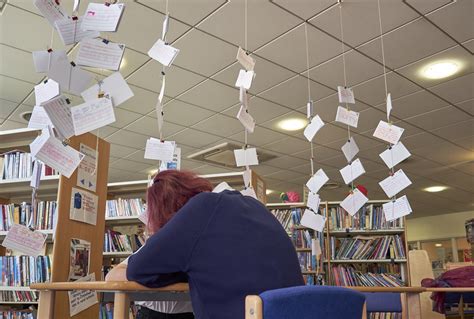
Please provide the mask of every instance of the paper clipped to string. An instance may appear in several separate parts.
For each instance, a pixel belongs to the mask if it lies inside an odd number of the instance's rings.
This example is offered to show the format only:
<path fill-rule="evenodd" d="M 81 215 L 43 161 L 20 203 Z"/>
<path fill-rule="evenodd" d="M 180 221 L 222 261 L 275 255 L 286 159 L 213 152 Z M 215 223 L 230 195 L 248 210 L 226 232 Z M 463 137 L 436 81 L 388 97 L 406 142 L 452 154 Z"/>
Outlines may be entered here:
<path fill-rule="evenodd" d="M 382 205 L 386 221 L 392 221 L 399 218 L 409 215 L 412 211 L 412 209 L 409 203 L 408 199 L 406 195 L 405 195 L 395 200 L 397 201 L 391 201 Z"/>
<path fill-rule="evenodd" d="M 93 78 L 91 74 L 83 70 L 72 62 L 68 62 L 67 57 L 59 57 L 58 59 L 54 59 L 51 63 L 49 70 L 47 73 L 49 78 L 54 80 L 60 84 L 60 88 L 62 92 L 70 92 L 76 95 L 78 95 L 87 88 L 90 84 Z"/>
<path fill-rule="evenodd" d="M 55 21 L 55 27 L 58 32 L 61 39 L 64 45 L 70 45 L 81 41 L 84 39 L 92 38 L 96 38 L 100 36 L 100 31 L 88 31 L 82 30 L 81 26 L 83 18 L 82 16 L 75 19 L 63 19 Z"/>
<path fill-rule="evenodd" d="M 306 206 L 313 210 L 314 212 L 318 212 L 320 204 L 320 197 L 319 195 L 312 192 L 309 192 Z"/>
<path fill-rule="evenodd" d="M 47 20 L 50 24 L 54 27 L 56 21 L 68 18 L 68 15 L 59 3 L 59 1 L 51 0 L 34 0 L 33 4 Z"/>
<path fill-rule="evenodd" d="M 380 121 L 373 135 L 373 136 L 385 141 L 391 144 L 397 144 L 402 135 L 404 131 L 404 129 L 400 127 L 388 123 L 384 121 Z"/>
<path fill-rule="evenodd" d="M 329 179 L 323 169 L 319 169 L 308 181 L 306 185 L 310 191 L 317 194 L 320 189 Z"/>
<path fill-rule="evenodd" d="M 308 102 L 307 103 L 307 117 L 308 119 L 312 117 L 314 112 L 314 104 L 312 100 Z"/>
<path fill-rule="evenodd" d="M 398 164 L 406 159 L 411 156 L 411 154 L 408 150 L 403 144 L 402 142 L 398 142 L 398 143 L 392 146 L 380 154 L 379 155 L 387 166 L 389 168 L 391 168 Z"/>
<path fill-rule="evenodd" d="M 42 106 L 36 105 L 33 109 L 28 125 L 28 128 L 34 128 L 41 129 L 45 128 L 49 126 L 52 127 L 54 126 L 49 118 L 47 114 Z"/>
<path fill-rule="evenodd" d="M 144 158 L 165 161 L 172 161 L 174 153 L 175 147 L 175 141 L 162 141 L 158 139 L 154 138 L 149 138 L 146 143 L 146 146 Z"/>
<path fill-rule="evenodd" d="M 390 122 L 390 113 L 391 115 L 392 105 L 391 94 L 390 92 L 387 96 L 386 103 L 387 122 Z"/>
<path fill-rule="evenodd" d="M 352 216 L 354 216 L 357 212 L 364 204 L 368 202 L 369 199 L 361 192 L 356 188 L 341 202 L 340 206 L 345 210 Z"/>
<path fill-rule="evenodd" d="M 243 107 L 248 108 L 248 96 L 245 88 L 241 87 L 240 86 L 239 96 L 239 100 L 242 106 L 245 106 Z"/>
<path fill-rule="evenodd" d="M 237 115 L 237 118 L 245 128 L 248 132 L 253 133 L 255 128 L 255 121 L 246 108 L 242 105 Z"/>
<path fill-rule="evenodd" d="M 81 25 L 81 30 L 92 31 L 97 31 L 114 32 L 116 31 L 125 7 L 124 3 L 113 4 L 107 5 L 103 3 L 89 3 L 84 15 Z"/>
<path fill-rule="evenodd" d="M 55 51 L 48 51 L 45 50 L 41 51 L 32 51 L 33 60 L 36 72 L 41 73 L 46 73 L 50 70 L 51 65 L 57 61 L 67 60 L 67 56 L 65 51 L 61 50 Z"/>
<path fill-rule="evenodd" d="M 393 176 L 389 176 L 380 182 L 379 183 L 379 184 L 389 198 L 390 198 L 396 195 L 401 191 L 413 183 L 410 180 L 403 171 L 404 170 L 400 169 L 396 172 L 395 172 Z"/>
<path fill-rule="evenodd" d="M 253 71 L 240 70 L 239 73 L 238 77 L 236 81 L 235 86 L 240 88 L 244 88 L 247 90 L 249 90 L 251 86 L 253 78 L 255 77 L 255 72 Z"/>
<path fill-rule="evenodd" d="M 129 99 L 134 96 L 134 94 L 123 77 L 120 72 L 116 72 L 101 81 L 101 90 L 107 93 L 111 96 L 114 107 L 116 107 L 120 105 Z M 80 93 L 82 97 L 85 101 L 89 101 L 97 98 L 99 91 L 99 85 L 97 84 Z"/>
<path fill-rule="evenodd" d="M 324 228 L 326 221 L 326 217 L 323 216 L 319 214 L 308 209 L 307 208 L 304 212 L 303 216 L 300 223 L 301 225 L 315 230 L 319 232 L 322 232 Z"/>
<path fill-rule="evenodd" d="M 311 142 L 319 130 L 324 126 L 324 122 L 322 120 L 319 116 L 320 115 L 316 115 L 306 127 L 304 131 L 304 135 L 307 139 L 307 140 Z"/>
<path fill-rule="evenodd" d="M 339 103 L 344 103 L 355 104 L 355 100 L 354 95 L 352 88 L 346 88 L 342 86 L 338 86 L 338 93 Z"/>
<path fill-rule="evenodd" d="M 59 134 L 63 138 L 69 138 L 75 135 L 71 113 L 70 104 L 69 100 L 65 96 L 61 95 L 42 104 L 42 105 L 50 120 Z"/>
<path fill-rule="evenodd" d="M 341 176 L 343 177 L 345 184 L 349 184 L 354 180 L 360 176 L 365 173 L 365 170 L 360 160 L 361 159 L 356 159 L 350 164 L 344 167 L 344 168 L 340 170 Z"/>
<path fill-rule="evenodd" d="M 248 71 L 252 71 L 254 68 L 255 64 L 255 60 L 251 57 L 240 47 L 239 46 L 236 58 L 239 63 Z"/>
<path fill-rule="evenodd" d="M 338 105 L 336 117 L 335 121 L 340 122 L 353 127 L 356 128 L 358 127 L 359 112 L 352 111 Z"/>
<path fill-rule="evenodd" d="M 341 148 L 342 151 L 348 162 L 349 162 L 358 154 L 359 150 L 359 148 L 354 138 L 352 137 L 350 137 L 350 138 Z"/>
<path fill-rule="evenodd" d="M 71 112 L 75 135 L 80 135 L 97 129 L 112 123 L 116 120 L 113 106 L 111 101 L 109 98 L 103 97 L 88 101 L 80 105 L 75 106 L 71 108 Z"/>
<path fill-rule="evenodd" d="M 23 225 L 17 224 L 13 224 L 11 227 L 1 245 L 9 249 L 17 251 L 30 256 L 37 256 L 41 254 L 47 235 L 42 233 L 38 231 L 34 231 Z"/>
<path fill-rule="evenodd" d="M 85 39 L 80 42 L 76 60 L 77 65 L 106 69 L 115 71 L 119 70 L 125 49 L 125 45 L 122 44 L 100 39 Z"/>
<path fill-rule="evenodd" d="M 171 46 L 171 45 L 166 44 L 162 39 L 158 39 L 157 41 L 148 52 L 148 55 L 153 59 L 159 62 L 165 66 L 170 66 L 173 62 L 179 53 L 180 50 Z"/>
<path fill-rule="evenodd" d="M 54 98 L 60 94 L 59 84 L 55 81 L 50 79 L 51 80 L 46 80 L 35 86 L 34 89 L 35 95 L 36 105 L 40 105 L 42 103 Z"/>
<path fill-rule="evenodd" d="M 163 105 L 163 100 L 166 82 L 166 78 L 164 74 L 162 78 L 162 83 L 159 95 L 158 95 L 156 107 L 157 118 L 158 126 L 158 131 L 161 132 L 162 130 L 164 120 Z"/>
<path fill-rule="evenodd" d="M 245 188 L 250 186 L 251 180 L 252 171 L 250 169 L 246 169 L 243 173 L 243 177 L 244 185 Z"/>
<path fill-rule="evenodd" d="M 256 165 L 258 165 L 258 157 L 257 153 L 256 148 L 248 148 L 246 149 L 234 149 L 234 154 L 237 168 L 238 167 Z"/>

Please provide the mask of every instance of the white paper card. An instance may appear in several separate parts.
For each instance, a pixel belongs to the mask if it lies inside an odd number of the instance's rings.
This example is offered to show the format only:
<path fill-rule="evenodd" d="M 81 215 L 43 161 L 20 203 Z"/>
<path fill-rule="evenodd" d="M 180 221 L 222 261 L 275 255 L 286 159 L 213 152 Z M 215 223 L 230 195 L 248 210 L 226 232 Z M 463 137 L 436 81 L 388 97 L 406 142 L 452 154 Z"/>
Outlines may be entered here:
<path fill-rule="evenodd" d="M 74 0 L 73 9 L 72 11 L 73 13 L 78 11 L 80 3 L 80 0 Z"/>
<path fill-rule="evenodd" d="M 162 34 L 161 38 L 164 42 L 168 31 L 169 25 L 169 14 L 167 14 L 163 22 L 162 29 Z"/>
<path fill-rule="evenodd" d="M 181 148 L 176 146 L 173 155 L 173 160 L 168 162 L 162 161 L 159 168 L 159 171 L 172 170 L 180 170 L 181 166 Z"/>
<path fill-rule="evenodd" d="M 111 96 L 114 107 L 118 106 L 134 96 L 132 91 L 123 77 L 120 72 L 116 72 L 104 79 L 101 83 L 101 90 L 108 93 Z M 97 84 L 80 93 L 85 101 L 96 99 L 98 97 L 99 89 L 99 85 Z"/>
<path fill-rule="evenodd" d="M 311 241 L 312 249 L 312 254 L 314 257 L 315 255 L 318 260 L 322 252 L 320 244 L 320 241 L 313 238 Z"/>
<path fill-rule="evenodd" d="M 35 128 L 42 129 L 48 126 L 53 127 L 53 125 L 47 114 L 42 106 L 36 105 L 38 106 L 34 106 L 28 125 L 28 128 Z"/>
<path fill-rule="evenodd" d="M 34 0 L 33 4 L 48 21 L 54 28 L 54 26 L 55 22 L 62 19 L 67 19 L 68 16 L 63 8 L 58 3 L 57 4 L 55 0 Z"/>
<path fill-rule="evenodd" d="M 30 183 L 30 187 L 35 188 L 39 188 L 41 177 L 42 168 L 43 166 L 41 162 L 37 160 L 35 160 L 33 166 L 32 174 Z"/>
<path fill-rule="evenodd" d="M 308 209 L 306 209 L 301 220 L 301 225 L 315 230 L 319 232 L 322 232 L 324 228 L 326 221 L 326 217 L 323 216 L 312 211 Z"/>
<path fill-rule="evenodd" d="M 224 181 L 224 182 L 219 183 L 213 190 L 212 192 L 217 193 L 219 193 L 225 190 L 233 190 L 228 184 L 228 183 Z"/>
<path fill-rule="evenodd" d="M 339 106 L 338 105 L 336 117 L 335 121 L 340 122 L 353 127 L 357 128 L 359 116 L 359 112 L 351 111 L 343 107 Z"/>
<path fill-rule="evenodd" d="M 82 16 L 77 18 L 77 20 L 69 19 L 62 19 L 55 22 L 55 26 L 64 45 L 68 45 L 76 43 L 88 38 L 95 38 L 100 36 L 100 32 L 96 31 L 85 31 L 81 29 L 81 25 L 83 17 Z"/>
<path fill-rule="evenodd" d="M 246 53 L 240 46 L 238 49 L 236 60 L 248 71 L 249 71 L 253 70 L 255 65 L 255 61 L 253 58 L 246 54 Z"/>
<path fill-rule="evenodd" d="M 98 201 L 98 196 L 91 192 L 86 191 L 79 188 L 73 187 L 71 191 L 70 214 L 70 219 L 89 224 L 96 225 L 97 221 Z"/>
<path fill-rule="evenodd" d="M 340 206 L 345 210 L 352 216 L 354 216 L 357 212 L 369 199 L 361 192 L 356 188 L 357 189 L 354 189 L 352 193 L 347 196 L 341 203 Z"/>
<path fill-rule="evenodd" d="M 146 148 L 144 158 L 165 161 L 172 161 L 175 148 L 175 141 L 163 141 L 163 142 L 158 139 L 154 138 L 149 138 L 146 144 Z"/>
<path fill-rule="evenodd" d="M 391 92 L 387 95 L 386 104 L 387 121 L 387 122 L 391 121 L 389 120 L 392 108 Z"/>
<path fill-rule="evenodd" d="M 348 162 L 349 162 L 358 154 L 359 150 L 354 138 L 352 137 L 341 147 L 342 151 Z"/>
<path fill-rule="evenodd" d="M 33 256 L 37 256 L 41 254 L 43 247 L 47 237 L 48 236 L 38 231 L 32 231 L 27 227 L 23 225 L 17 224 L 13 224 L 11 227 L 1 245 L 12 250 L 18 251 L 26 255 Z"/>
<path fill-rule="evenodd" d="M 320 204 L 320 196 L 317 194 L 310 192 L 309 192 L 306 206 L 312 209 L 313 211 L 318 212 Z"/>
<path fill-rule="evenodd" d="M 67 59 L 67 57 L 61 57 L 56 60 L 55 58 L 52 63 L 47 74 L 49 78 L 54 80 L 60 84 L 60 88 L 62 92 L 70 92 L 76 95 L 78 95 L 88 87 L 93 78 L 91 74 L 81 69 L 80 67 L 72 65 Z"/>
<path fill-rule="evenodd" d="M 388 123 L 383 121 L 380 121 L 373 135 L 373 136 L 383 140 L 390 143 L 391 144 L 396 144 L 399 140 L 404 131 L 404 129 L 400 127 Z"/>
<path fill-rule="evenodd" d="M 310 191 L 317 194 L 320 189 L 329 179 L 323 169 L 319 169 L 308 181 L 306 185 Z"/>
<path fill-rule="evenodd" d="M 355 100 L 354 95 L 352 88 L 346 88 L 342 86 L 338 86 L 338 93 L 339 103 L 346 103 L 355 104 Z"/>
<path fill-rule="evenodd" d="M 252 81 L 255 76 L 255 75 L 254 71 L 252 71 L 240 70 L 239 73 L 238 77 L 236 81 L 235 86 L 241 88 L 245 88 L 246 90 L 250 89 L 252 82 Z"/>
<path fill-rule="evenodd" d="M 313 101 L 309 101 L 307 104 L 307 118 L 311 118 L 313 116 L 314 108 Z"/>
<path fill-rule="evenodd" d="M 98 303 L 97 293 L 93 291 L 81 290 L 75 290 L 71 291 L 68 291 L 69 303 L 69 313 L 71 317 L 81 312 Z M 88 275 L 75 281 L 78 282 L 95 281 L 95 273 L 93 273 Z"/>
<path fill-rule="evenodd" d="M 112 103 L 110 99 L 104 97 L 89 101 L 71 108 L 71 112 L 75 135 L 80 135 L 86 133 L 115 122 L 115 115 Z"/>
<path fill-rule="evenodd" d="M 394 145 L 380 154 L 379 155 L 387 166 L 389 168 L 391 168 L 398 164 L 404 160 L 411 156 L 411 154 L 408 150 L 403 144 L 402 142 L 398 142 L 398 143 Z"/>
<path fill-rule="evenodd" d="M 252 171 L 249 169 L 248 169 L 244 171 L 243 174 L 244 187 L 248 187 L 250 186 L 251 178 Z"/>
<path fill-rule="evenodd" d="M 307 139 L 308 141 L 312 141 L 312 140 L 318 131 L 324 126 L 324 122 L 322 120 L 319 116 L 320 115 L 316 115 L 306 127 L 304 131 L 304 135 Z"/>
<path fill-rule="evenodd" d="M 253 188 L 252 187 L 248 187 L 241 191 L 241 193 L 243 196 L 248 196 L 253 197 L 253 198 L 258 200 L 255 192 Z"/>
<path fill-rule="evenodd" d="M 408 215 L 412 212 L 412 209 L 409 203 L 406 195 L 404 195 L 396 200 L 395 202 L 391 201 L 385 204 L 383 204 L 383 209 L 386 221 L 392 221 L 401 217 Z"/>
<path fill-rule="evenodd" d="M 34 87 L 35 95 L 36 105 L 40 105 L 40 104 L 49 100 L 59 95 L 60 94 L 59 85 L 58 83 L 53 80 L 50 79 L 43 82 L 42 82 Z"/>
<path fill-rule="evenodd" d="M 361 159 L 357 159 L 342 169 L 340 171 L 342 177 L 343 177 L 345 184 L 349 184 L 358 177 L 365 173 L 365 170 L 360 160 Z"/>
<path fill-rule="evenodd" d="M 237 118 L 241 123 L 247 130 L 248 132 L 253 133 L 255 128 L 255 121 L 246 108 L 242 105 L 237 115 Z"/>
<path fill-rule="evenodd" d="M 82 21 L 81 26 L 81 30 L 102 31 L 113 32 L 117 30 L 118 25 L 124 9 L 124 3 L 106 5 L 102 3 L 89 3 Z"/>
<path fill-rule="evenodd" d="M 379 183 L 379 184 L 389 198 L 394 196 L 407 187 L 413 183 L 410 180 L 403 171 L 404 170 L 400 169 L 396 172 L 395 172 L 393 176 L 390 176 L 380 182 Z"/>
<path fill-rule="evenodd" d="M 79 50 L 76 57 L 76 64 L 78 65 L 99 68 L 117 71 L 120 67 L 120 66 L 125 49 L 125 44 L 115 43 L 100 39 L 83 39 L 79 45 Z"/>
<path fill-rule="evenodd" d="M 98 151 L 82 143 L 81 142 L 79 150 L 85 156 L 79 165 L 77 176 L 77 185 L 92 192 L 96 192 L 97 176 L 97 168 L 96 170 L 97 163 Z"/>
<path fill-rule="evenodd" d="M 242 106 L 245 106 L 243 107 L 248 108 L 248 96 L 245 88 L 241 87 L 240 86 L 239 99 L 239 100 Z"/>
<path fill-rule="evenodd" d="M 177 56 L 180 50 L 169 45 L 165 44 L 165 43 L 162 39 L 158 39 L 156 43 L 153 46 L 148 52 L 148 55 L 155 60 L 166 66 L 170 66 L 173 62 Z"/>
<path fill-rule="evenodd" d="M 238 149 L 234 150 L 234 153 L 237 167 L 254 165 L 258 165 L 258 158 L 256 150 L 256 148 L 249 148 L 245 149 Z"/>
<path fill-rule="evenodd" d="M 67 98 L 62 95 L 59 96 L 44 103 L 42 105 L 49 118 L 60 135 L 64 138 L 69 138 L 74 135 L 74 130 L 70 107 Z"/>
<path fill-rule="evenodd" d="M 66 52 L 62 50 L 49 52 L 45 50 L 43 51 L 34 51 L 32 52 L 34 64 L 36 72 L 41 73 L 47 73 L 51 66 L 55 61 L 62 60 L 67 60 Z"/>

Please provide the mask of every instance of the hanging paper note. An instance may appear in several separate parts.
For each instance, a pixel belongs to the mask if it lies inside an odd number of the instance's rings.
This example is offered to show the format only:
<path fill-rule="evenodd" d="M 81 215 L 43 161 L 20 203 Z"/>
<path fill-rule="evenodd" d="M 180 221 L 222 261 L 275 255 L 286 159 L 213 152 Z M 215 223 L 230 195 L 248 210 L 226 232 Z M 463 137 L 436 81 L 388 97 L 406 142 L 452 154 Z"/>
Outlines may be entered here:
<path fill-rule="evenodd" d="M 390 176 L 382 181 L 378 183 L 387 195 L 388 197 L 392 197 L 394 196 L 407 187 L 413 183 L 410 180 L 403 171 L 404 170 L 400 169 L 396 172 L 395 172 L 393 176 Z"/>
<path fill-rule="evenodd" d="M 228 184 L 228 183 L 224 181 L 224 182 L 219 183 L 213 190 L 212 192 L 215 193 L 219 193 L 225 190 L 233 190 Z"/>
<path fill-rule="evenodd" d="M 1 245 L 9 249 L 17 251 L 29 256 L 37 256 L 41 254 L 45 242 L 47 237 L 48 236 L 38 231 L 34 231 L 23 225 L 17 224 L 13 224 L 11 227 Z"/>
<path fill-rule="evenodd" d="M 54 28 L 54 26 L 56 21 L 69 18 L 64 10 L 59 3 L 59 1 L 51 0 L 34 0 L 33 4 L 48 21 Z"/>
<path fill-rule="evenodd" d="M 155 138 L 149 138 L 146 144 L 146 148 L 144 158 L 147 159 L 151 159 L 165 161 L 172 161 L 175 147 L 175 141 L 161 141 Z"/>
<path fill-rule="evenodd" d="M 83 18 L 82 16 L 74 20 L 69 18 L 70 19 L 62 19 L 55 22 L 55 27 L 58 32 L 61 39 L 64 45 L 68 45 L 80 42 L 84 39 L 92 38 L 96 38 L 100 36 L 100 31 L 85 31 L 80 28 Z"/>
<path fill-rule="evenodd" d="M 164 42 L 168 31 L 169 25 L 169 14 L 167 14 L 163 22 L 162 31 L 162 36 L 161 38 Z"/>
<path fill-rule="evenodd" d="M 365 173 L 365 169 L 364 169 L 360 159 L 357 159 L 342 169 L 340 171 L 342 177 L 343 177 L 345 184 L 349 184 L 350 183 L 358 177 Z"/>
<path fill-rule="evenodd" d="M 237 115 L 237 118 L 241 123 L 247 130 L 248 132 L 253 133 L 255 128 L 255 121 L 246 108 L 242 105 Z"/>
<path fill-rule="evenodd" d="M 340 122 L 353 127 L 357 128 L 359 116 L 359 112 L 351 111 L 343 107 L 339 106 L 338 105 L 336 117 L 335 121 Z"/>
<path fill-rule="evenodd" d="M 67 56 L 65 51 L 61 50 L 57 51 L 51 51 L 49 52 L 45 50 L 43 51 L 32 51 L 34 65 L 36 72 L 41 73 L 47 73 L 53 63 L 56 63 L 56 61 L 60 61 L 67 60 Z"/>
<path fill-rule="evenodd" d="M 373 136 L 383 140 L 391 144 L 396 144 L 399 140 L 404 131 L 404 129 L 400 127 L 393 125 L 383 121 L 380 121 L 373 135 Z"/>
<path fill-rule="evenodd" d="M 34 87 L 35 95 L 36 105 L 40 105 L 40 104 L 49 100 L 59 95 L 60 94 L 59 85 L 58 83 L 53 80 L 45 80 L 45 81 L 39 84 Z"/>
<path fill-rule="evenodd" d="M 115 115 L 113 106 L 111 100 L 105 97 L 88 101 L 80 105 L 75 106 L 71 108 L 71 112 L 75 135 L 80 135 L 86 133 L 115 122 Z"/>
<path fill-rule="evenodd" d="M 307 118 L 311 118 L 313 115 L 314 109 L 313 105 L 313 101 L 309 101 L 307 104 Z"/>
<path fill-rule="evenodd" d="M 248 71 L 252 71 L 254 68 L 255 64 L 255 60 L 251 57 L 240 47 L 238 49 L 236 60 Z"/>
<path fill-rule="evenodd" d="M 312 209 L 313 211 L 318 212 L 320 204 L 320 196 L 317 194 L 310 192 L 309 192 L 306 206 Z"/>
<path fill-rule="evenodd" d="M 73 13 L 78 11 L 80 3 L 80 0 L 74 0 L 73 9 L 72 11 Z"/>
<path fill-rule="evenodd" d="M 91 192 L 86 191 L 79 188 L 72 187 L 71 193 L 70 212 L 69 219 L 93 225 L 97 225 L 98 200 L 98 196 Z"/>
<path fill-rule="evenodd" d="M 346 88 L 342 86 L 338 86 L 338 93 L 339 103 L 346 103 L 355 104 L 355 100 L 353 90 L 350 88 Z"/>
<path fill-rule="evenodd" d="M 248 187 L 241 191 L 241 193 L 243 196 L 248 196 L 253 197 L 253 198 L 258 200 L 257 196 L 253 188 L 252 187 Z"/>
<path fill-rule="evenodd" d="M 258 158 L 256 150 L 256 148 L 249 148 L 245 149 L 238 149 L 234 150 L 235 159 L 237 167 L 254 165 L 258 165 Z"/>
<path fill-rule="evenodd" d="M 345 210 L 352 216 L 354 216 L 357 212 L 369 199 L 361 192 L 356 188 L 341 202 L 340 206 Z"/>
<path fill-rule="evenodd" d="M 85 310 L 98 303 L 97 293 L 94 291 L 77 290 L 68 291 L 69 303 L 69 314 L 71 317 Z M 95 273 L 92 273 L 80 278 L 75 281 L 80 282 L 95 281 Z"/>
<path fill-rule="evenodd" d="M 390 115 L 392 108 L 392 103 L 391 96 L 390 92 L 387 96 L 386 105 L 387 121 L 388 122 L 390 122 Z"/>
<path fill-rule="evenodd" d="M 311 142 L 314 137 L 319 130 L 324 126 L 324 122 L 322 120 L 319 116 L 320 115 L 316 115 L 306 127 L 304 131 L 304 135 L 307 139 L 307 140 Z"/>
<path fill-rule="evenodd" d="M 97 176 L 97 163 L 98 151 L 82 143 L 81 142 L 79 150 L 85 156 L 79 165 L 77 177 L 77 186 L 78 186 L 93 192 L 96 192 Z"/>
<path fill-rule="evenodd" d="M 307 208 L 304 212 L 303 216 L 300 223 L 301 225 L 315 230 L 319 232 L 322 232 L 324 228 L 326 221 L 326 217 L 323 216 L 319 214 L 308 209 Z"/>
<path fill-rule="evenodd" d="M 254 71 L 250 71 L 240 70 L 239 73 L 238 77 L 236 81 L 235 86 L 241 88 L 245 88 L 246 90 L 250 89 L 252 82 L 252 81 L 255 76 L 255 75 Z"/>
<path fill-rule="evenodd" d="M 246 169 L 243 173 L 243 177 L 244 185 L 245 188 L 250 186 L 251 180 L 252 171 L 250 169 Z"/>
<path fill-rule="evenodd" d="M 110 41 L 99 39 L 83 39 L 79 45 L 79 50 L 76 59 L 76 64 L 78 65 L 99 68 L 117 71 L 120 67 L 120 66 L 125 49 L 125 44 L 114 43 Z"/>
<path fill-rule="evenodd" d="M 34 106 L 28 125 L 28 128 L 35 128 L 42 129 L 48 126 L 52 127 L 54 126 L 49 118 L 47 114 L 42 106 L 36 105 L 38 106 Z"/>
<path fill-rule="evenodd" d="M 348 162 L 349 162 L 358 154 L 359 150 L 354 138 L 352 137 L 341 147 L 342 151 Z"/>
<path fill-rule="evenodd" d="M 317 194 L 320 189 L 329 179 L 323 169 L 319 169 L 308 181 L 306 185 L 310 191 Z"/>
<path fill-rule="evenodd" d="M 243 107 L 248 108 L 248 96 L 245 88 L 241 87 L 240 86 L 240 91 L 239 100 L 242 106 L 245 106 Z"/>
<path fill-rule="evenodd" d="M 409 203 L 406 195 L 405 195 L 395 200 L 397 201 L 391 201 L 385 204 L 383 204 L 383 209 L 386 221 L 392 221 L 394 220 L 410 214 L 412 211 L 412 209 Z"/>
<path fill-rule="evenodd" d="M 68 99 L 62 95 L 43 103 L 42 105 L 49 118 L 60 135 L 64 138 L 69 138 L 74 135 L 74 130 L 70 107 Z"/>
<path fill-rule="evenodd" d="M 180 170 L 181 158 L 181 148 L 176 146 L 173 155 L 173 160 L 171 161 L 166 161 L 168 162 L 163 161 L 161 162 L 159 170 L 160 172 L 166 170 Z"/>
<path fill-rule="evenodd" d="M 101 90 L 108 93 L 111 96 L 114 107 L 118 106 L 134 96 L 132 91 L 123 77 L 120 72 L 116 72 L 101 81 Z M 82 98 L 86 101 L 92 100 L 98 97 L 99 90 L 99 86 L 100 85 L 96 84 L 81 93 Z"/>
<path fill-rule="evenodd" d="M 81 30 L 94 31 L 99 31 L 114 32 L 116 31 L 123 12 L 125 6 L 123 3 L 113 4 L 106 5 L 101 3 L 89 3 L 89 4 L 85 12 L 81 26 Z"/>
<path fill-rule="evenodd" d="M 398 164 L 412 155 L 410 153 L 408 150 L 403 144 L 402 142 L 398 142 L 398 143 L 392 146 L 388 149 L 380 154 L 379 155 L 387 166 L 389 168 L 391 168 Z"/>
<path fill-rule="evenodd" d="M 322 253 L 320 242 L 319 240 L 313 238 L 311 241 L 312 256 L 315 256 L 319 261 L 320 256 Z"/>
<path fill-rule="evenodd" d="M 148 52 L 148 54 L 150 57 L 164 65 L 169 67 L 173 62 L 177 56 L 180 50 L 171 46 L 166 44 L 162 39 L 158 39 L 156 43 L 153 46 Z"/>
<path fill-rule="evenodd" d="M 41 174 L 43 166 L 41 162 L 39 160 L 35 160 L 33 164 L 32 177 L 31 175 L 30 187 L 37 189 L 39 188 L 41 178 Z"/>
<path fill-rule="evenodd" d="M 158 131 L 161 132 L 162 130 L 164 120 L 163 105 L 163 101 L 164 93 L 165 89 L 166 79 L 165 75 L 163 75 L 162 80 L 162 84 L 159 95 L 157 100 L 156 109 L 158 125 Z"/>
<path fill-rule="evenodd" d="M 48 77 L 54 80 L 60 84 L 60 88 L 62 92 L 70 92 L 76 95 L 78 95 L 88 87 L 93 78 L 91 74 L 83 70 L 72 62 L 70 63 L 67 59 L 67 57 L 63 58 L 60 58 L 52 62 L 48 72 Z"/>

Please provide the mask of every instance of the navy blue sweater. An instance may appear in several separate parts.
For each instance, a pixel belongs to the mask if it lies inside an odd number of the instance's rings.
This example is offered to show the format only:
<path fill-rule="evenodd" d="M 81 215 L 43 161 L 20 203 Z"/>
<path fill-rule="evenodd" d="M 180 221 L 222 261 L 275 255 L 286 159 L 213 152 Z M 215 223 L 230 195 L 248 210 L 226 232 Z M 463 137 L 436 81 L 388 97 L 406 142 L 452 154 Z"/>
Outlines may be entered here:
<path fill-rule="evenodd" d="M 167 224 L 150 238 L 142 249 L 130 257 L 127 270 L 127 278 L 149 287 L 159 287 L 188 280 L 194 313 L 197 319 L 244 319 L 245 296 L 260 293 L 267 290 L 304 284 L 296 252 L 287 234 L 275 217 L 259 201 L 247 196 L 242 196 L 238 191 L 225 191 L 217 194 L 208 192 L 197 195 L 188 201 Z"/>

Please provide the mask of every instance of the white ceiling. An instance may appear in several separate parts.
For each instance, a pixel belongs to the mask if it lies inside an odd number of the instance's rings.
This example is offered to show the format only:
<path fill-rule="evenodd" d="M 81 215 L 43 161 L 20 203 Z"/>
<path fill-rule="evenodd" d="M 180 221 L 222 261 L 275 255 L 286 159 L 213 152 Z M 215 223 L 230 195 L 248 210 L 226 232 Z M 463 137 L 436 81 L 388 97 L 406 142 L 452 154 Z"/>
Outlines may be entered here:
<path fill-rule="evenodd" d="M 414 183 L 406 192 L 414 210 L 414 217 L 474 209 L 474 81 L 473 68 L 474 34 L 472 0 L 381 0 L 381 7 L 388 86 L 394 104 L 393 117 L 396 123 L 406 129 L 402 141 L 414 155 L 401 166 Z M 332 180 L 343 184 L 338 170 L 346 164 L 340 150 L 347 137 L 346 128 L 334 121 L 337 104 L 336 86 L 343 84 L 339 7 L 336 0 L 248 0 L 248 47 L 256 61 L 257 76 L 251 89 L 250 111 L 258 121 L 255 133 L 249 136 L 249 143 L 278 157 L 255 168 L 266 180 L 269 188 L 278 191 L 300 190 L 310 175 L 309 145 L 301 132 L 284 132 L 275 125 L 279 120 L 290 117 L 305 117 L 307 97 L 305 35 L 304 21 L 308 21 L 311 91 L 317 111 L 327 124 L 315 137 L 316 167 L 323 167 Z M 171 19 L 168 40 L 181 51 L 167 76 L 164 137 L 176 141 L 183 149 L 182 167 L 202 173 L 224 172 L 228 170 L 185 159 L 189 153 L 227 141 L 243 143 L 243 129 L 235 117 L 238 110 L 238 90 L 233 86 L 239 67 L 235 61 L 237 46 L 244 46 L 244 0 L 168 0 Z M 100 130 L 99 134 L 111 143 L 110 181 L 143 179 L 156 163 L 143 158 L 145 142 L 148 136 L 158 136 L 154 108 L 160 85 L 160 65 L 145 54 L 160 35 L 165 8 L 165 0 L 125 1 L 126 9 L 117 33 L 107 33 L 108 39 L 126 44 L 126 64 L 121 70 L 136 96 L 116 109 L 117 122 Z M 357 101 L 354 109 L 361 112 L 359 128 L 353 130 L 361 151 L 360 156 L 367 171 L 357 182 L 367 187 L 371 199 L 386 198 L 377 183 L 389 173 L 378 155 L 386 146 L 371 136 L 378 122 L 385 117 L 384 104 L 385 95 L 377 4 L 377 0 L 344 0 L 342 5 L 347 83 L 354 88 Z M 51 28 L 29 0 L 9 0 L 0 18 L 0 130 L 26 127 L 19 114 L 31 110 L 34 104 L 33 87 L 42 80 L 42 75 L 34 73 L 31 51 L 46 49 L 51 40 Z M 419 71 L 426 63 L 447 58 L 459 60 L 461 71 L 446 79 L 430 80 L 420 76 Z M 321 192 L 323 200 L 342 200 L 347 192 L 347 187 Z M 433 194 L 420 191 L 425 187 L 440 184 L 450 186 L 447 191 Z M 71 12 L 73 0 L 61 0 L 62 5 Z M 52 47 L 58 49 L 63 47 L 55 34 Z M 72 60 L 77 52 L 74 47 L 68 47 Z M 74 104 L 81 103 L 81 97 L 71 97 Z M 81 13 L 85 10 L 88 1 L 81 1 Z"/>

